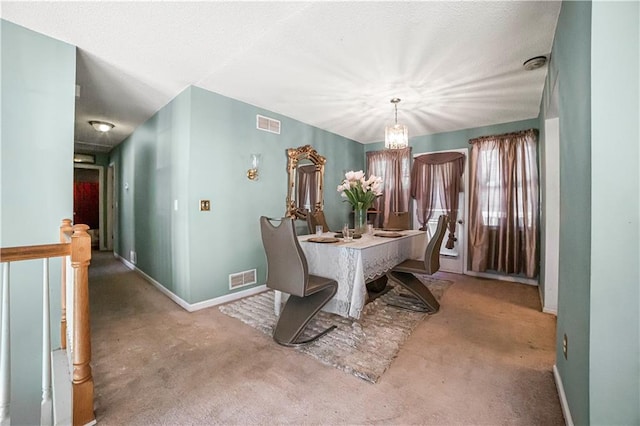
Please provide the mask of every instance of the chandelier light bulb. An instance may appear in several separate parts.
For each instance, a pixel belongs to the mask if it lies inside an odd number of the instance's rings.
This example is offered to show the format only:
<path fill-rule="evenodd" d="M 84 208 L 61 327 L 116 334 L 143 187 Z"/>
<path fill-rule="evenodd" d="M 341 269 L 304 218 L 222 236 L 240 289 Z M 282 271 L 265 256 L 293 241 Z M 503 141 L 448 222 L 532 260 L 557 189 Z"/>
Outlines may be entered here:
<path fill-rule="evenodd" d="M 395 124 L 390 126 L 385 126 L 385 149 L 400 149 L 408 147 L 408 129 L 406 125 L 398 124 L 397 119 L 397 104 L 402 100 L 398 98 L 393 98 L 390 102 L 394 104 L 395 116 Z"/>

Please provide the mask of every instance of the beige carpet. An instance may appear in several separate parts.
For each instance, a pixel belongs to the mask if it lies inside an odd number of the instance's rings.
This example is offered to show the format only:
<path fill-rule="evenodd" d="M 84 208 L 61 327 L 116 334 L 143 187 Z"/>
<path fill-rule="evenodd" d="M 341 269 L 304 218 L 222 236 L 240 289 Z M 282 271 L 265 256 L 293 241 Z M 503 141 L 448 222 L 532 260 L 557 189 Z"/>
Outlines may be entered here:
<path fill-rule="evenodd" d="M 412 305 L 406 298 L 400 297 L 403 293 L 397 286 L 365 306 L 360 319 L 356 320 L 321 311 L 311 320 L 301 338 L 303 340 L 321 332 L 334 324 L 337 328 L 328 334 L 308 345 L 295 349 L 314 358 L 325 364 L 354 375 L 368 382 L 376 383 L 389 366 L 406 340 L 417 325 L 428 316 L 424 313 L 414 312 L 390 306 L 387 304 Z M 270 336 L 277 321 L 274 311 L 274 291 L 269 291 L 219 307 L 220 311 Z M 438 300 L 451 282 L 422 276 L 420 280 L 427 284 Z"/>
<path fill-rule="evenodd" d="M 552 373 L 554 359 L 555 317 L 541 313 L 537 288 L 438 272 L 437 278 L 453 281 L 442 298 L 440 312 L 418 323 L 393 362 L 375 385 L 323 364 L 300 352 L 278 345 L 259 331 L 221 313 L 217 306 L 189 314 L 167 298 L 137 274 L 115 261 L 110 253 L 95 253 L 90 269 L 90 286 L 93 360 L 92 364 L 96 394 L 95 406 L 98 425 L 208 425 L 319 424 L 323 425 L 372 424 L 399 425 L 563 425 L 563 420 Z"/>

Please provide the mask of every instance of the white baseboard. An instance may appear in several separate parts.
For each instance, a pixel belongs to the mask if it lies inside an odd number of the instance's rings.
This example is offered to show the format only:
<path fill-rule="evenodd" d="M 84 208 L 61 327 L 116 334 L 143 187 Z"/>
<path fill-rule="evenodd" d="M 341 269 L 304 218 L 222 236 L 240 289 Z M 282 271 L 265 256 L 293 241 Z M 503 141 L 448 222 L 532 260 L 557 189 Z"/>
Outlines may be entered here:
<path fill-rule="evenodd" d="M 538 286 L 540 301 L 541 299 L 542 312 L 555 315 L 557 318 L 557 307 L 553 308 L 552 308 L 545 306 L 545 301 L 542 292 L 542 286 L 540 285 Z"/>
<path fill-rule="evenodd" d="M 135 271 L 138 273 L 174 302 L 187 311 L 192 312 L 229 302 L 263 292 L 267 290 L 267 288 L 264 284 L 241 291 L 191 304 L 187 302 L 141 270 L 131 263 L 114 252 L 114 256 L 126 266 L 130 269 Z"/>
<path fill-rule="evenodd" d="M 60 349 L 52 351 L 51 355 L 52 365 L 52 379 L 53 401 L 53 407 L 54 425 L 68 425 L 72 424 L 72 379 L 69 373 L 69 368 L 67 359 L 67 355 L 65 350 Z"/>
<path fill-rule="evenodd" d="M 130 269 L 132 270 L 136 270 L 137 269 L 134 264 L 129 261 L 121 256 L 114 252 L 114 257 L 115 257 L 126 266 Z"/>
<path fill-rule="evenodd" d="M 554 364 L 553 368 L 553 372 L 555 381 L 559 396 L 562 410 L 566 426 L 574 426 L 571 415 L 569 407 L 561 377 L 558 370 L 556 365 Z"/>

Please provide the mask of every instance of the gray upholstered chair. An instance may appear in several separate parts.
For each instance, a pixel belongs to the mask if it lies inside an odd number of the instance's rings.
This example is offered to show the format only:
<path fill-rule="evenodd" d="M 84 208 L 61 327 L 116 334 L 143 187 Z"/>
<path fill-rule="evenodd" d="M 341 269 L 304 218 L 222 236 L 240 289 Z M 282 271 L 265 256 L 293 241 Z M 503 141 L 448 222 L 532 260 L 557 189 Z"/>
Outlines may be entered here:
<path fill-rule="evenodd" d="M 400 229 L 404 230 L 411 229 L 409 212 L 391 212 L 387 220 L 387 224 L 385 228 L 394 229 Z"/>
<path fill-rule="evenodd" d="M 448 220 L 448 216 L 442 214 L 438 220 L 438 224 L 435 232 L 426 247 L 423 260 L 406 260 L 393 268 L 389 275 L 393 280 L 411 292 L 414 297 L 424 304 L 424 309 L 417 309 L 422 312 L 433 313 L 438 312 L 440 305 L 428 288 L 419 280 L 413 274 L 424 274 L 431 275 L 438 271 L 440 267 L 440 248 L 447 228 Z"/>
<path fill-rule="evenodd" d="M 307 222 L 310 235 L 315 233 L 315 227 L 320 224 L 323 228 L 323 232 L 331 232 L 331 231 L 326 221 L 323 211 L 318 211 L 314 212 L 307 212 Z"/>
<path fill-rule="evenodd" d="M 296 236 L 293 218 L 272 219 L 262 216 L 260 222 L 262 239 L 267 259 L 267 287 L 289 294 L 289 296 L 274 328 L 273 338 L 277 343 L 287 346 L 297 346 L 310 343 L 336 328 L 332 326 L 312 338 L 302 341 L 297 341 L 309 322 L 336 293 L 338 286 L 337 281 L 327 278 L 309 274 L 306 258 Z M 280 221 L 277 227 L 272 222 Z"/>

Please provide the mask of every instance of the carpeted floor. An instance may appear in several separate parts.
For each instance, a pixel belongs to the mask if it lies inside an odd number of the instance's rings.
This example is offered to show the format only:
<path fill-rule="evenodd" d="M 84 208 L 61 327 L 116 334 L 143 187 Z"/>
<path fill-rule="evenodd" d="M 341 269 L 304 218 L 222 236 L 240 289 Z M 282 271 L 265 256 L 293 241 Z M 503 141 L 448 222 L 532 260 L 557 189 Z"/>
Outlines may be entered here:
<path fill-rule="evenodd" d="M 366 305 L 359 320 L 350 319 L 321 311 L 311 320 L 301 338 L 303 340 L 325 330 L 334 324 L 337 328 L 328 334 L 308 345 L 295 349 L 311 356 L 326 365 L 332 366 L 375 384 L 387 369 L 408 337 L 416 326 L 428 316 L 424 313 L 414 312 L 389 306 L 388 303 L 403 305 L 412 304 L 404 297 L 398 286 Z M 274 312 L 274 291 L 269 291 L 221 306 L 220 311 L 271 336 L 277 319 Z M 439 300 L 451 282 L 422 276 L 421 280 L 429 287 Z"/>
<path fill-rule="evenodd" d="M 540 312 L 538 291 L 536 287 L 441 273 L 435 277 L 453 282 L 442 297 L 440 311 L 417 325 L 385 373 L 373 384 L 323 364 L 305 354 L 279 345 L 259 331 L 221 313 L 217 306 L 188 314 L 137 274 L 115 261 L 110 253 L 94 253 L 90 269 L 91 323 L 96 416 L 99 425 L 319 424 L 326 425 L 362 424 L 495 425 L 560 425 L 564 424 L 552 373 L 554 361 L 555 317 Z"/>

